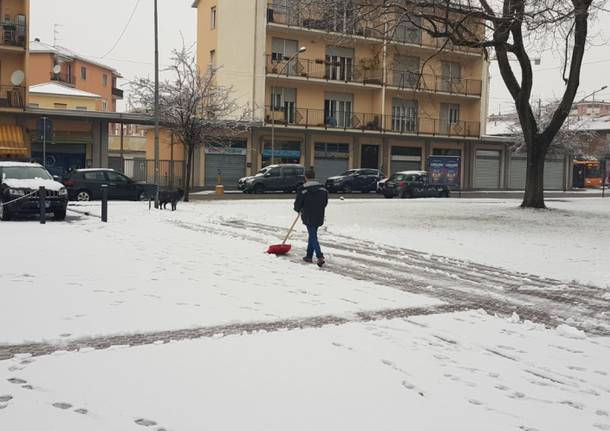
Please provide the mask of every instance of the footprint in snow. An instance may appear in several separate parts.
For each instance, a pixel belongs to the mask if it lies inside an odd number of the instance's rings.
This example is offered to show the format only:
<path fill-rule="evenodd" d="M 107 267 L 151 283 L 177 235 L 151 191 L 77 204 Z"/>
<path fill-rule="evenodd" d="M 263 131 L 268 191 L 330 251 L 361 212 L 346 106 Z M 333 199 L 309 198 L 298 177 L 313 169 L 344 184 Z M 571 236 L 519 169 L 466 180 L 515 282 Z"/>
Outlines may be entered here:
<path fill-rule="evenodd" d="M 470 399 L 467 401 L 471 404 L 476 405 L 481 405 L 484 403 L 480 401 L 475 399 Z"/>
<path fill-rule="evenodd" d="M 565 405 L 566 405 L 573 408 L 578 410 L 582 410 L 584 407 L 584 405 L 583 404 L 568 400 L 565 400 L 558 403 Z"/>
<path fill-rule="evenodd" d="M 154 421 L 146 419 L 141 418 L 134 421 L 136 424 L 147 427 L 154 426 L 158 424 Z"/>
<path fill-rule="evenodd" d="M 598 429 L 603 430 L 610 430 L 610 425 L 608 424 L 594 424 L 593 426 Z"/>
<path fill-rule="evenodd" d="M 601 416 L 610 416 L 610 415 L 607 411 L 603 410 L 597 410 L 596 413 L 596 415 Z"/>
<path fill-rule="evenodd" d="M 27 381 L 17 378 L 11 378 L 7 379 L 7 381 L 13 384 L 26 384 L 27 382 Z"/>
<path fill-rule="evenodd" d="M 27 384 L 20 387 L 24 388 L 22 389 L 33 390 L 33 386 Z"/>
<path fill-rule="evenodd" d="M 57 403 L 53 403 L 52 406 L 55 407 L 59 409 L 66 410 L 71 408 L 72 406 L 72 405 L 68 403 L 58 402 Z"/>
<path fill-rule="evenodd" d="M 84 415 L 88 414 L 88 410 L 86 409 L 79 408 L 79 409 L 74 410 L 74 412 L 79 414 Z"/>
<path fill-rule="evenodd" d="M 14 398 L 10 395 L 3 395 L 1 396 L 0 397 L 0 403 L 5 403 L 13 399 Z"/>

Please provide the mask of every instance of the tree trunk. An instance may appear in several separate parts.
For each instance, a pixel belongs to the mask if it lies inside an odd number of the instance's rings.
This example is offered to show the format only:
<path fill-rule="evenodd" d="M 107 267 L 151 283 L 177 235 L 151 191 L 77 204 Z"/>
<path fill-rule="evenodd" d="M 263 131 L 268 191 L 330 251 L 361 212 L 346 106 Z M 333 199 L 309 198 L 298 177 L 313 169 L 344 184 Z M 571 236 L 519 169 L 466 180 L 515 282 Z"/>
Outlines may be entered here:
<path fill-rule="evenodd" d="M 538 142 L 528 145 L 528 153 L 526 175 L 526 185 L 524 198 L 521 207 L 524 208 L 536 208 L 541 209 L 546 208 L 544 200 L 544 169 L 547 150 L 545 150 L 546 146 Z"/>
<path fill-rule="evenodd" d="M 194 145 L 188 145 L 187 154 L 186 174 L 185 179 L 184 198 L 184 202 L 189 202 L 190 200 L 191 181 L 193 169 L 194 149 Z"/>

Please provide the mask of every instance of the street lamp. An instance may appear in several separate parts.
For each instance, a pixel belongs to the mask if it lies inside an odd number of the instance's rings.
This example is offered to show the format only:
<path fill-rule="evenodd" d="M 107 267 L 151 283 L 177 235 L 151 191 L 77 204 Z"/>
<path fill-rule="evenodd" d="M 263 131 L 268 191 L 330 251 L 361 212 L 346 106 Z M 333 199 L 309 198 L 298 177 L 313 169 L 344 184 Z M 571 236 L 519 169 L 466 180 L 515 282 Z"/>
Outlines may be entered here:
<path fill-rule="evenodd" d="M 581 103 L 585 101 L 588 97 L 593 96 L 593 103 L 595 100 L 595 94 L 604 90 L 609 87 L 607 85 L 603 85 L 602 87 L 597 90 L 596 90 L 589 94 L 584 97 L 578 102 L 576 103 Z"/>
<path fill-rule="evenodd" d="M 275 134 L 275 126 L 274 128 L 275 120 L 275 102 L 274 97 L 275 89 L 275 85 L 271 85 L 271 115 L 272 119 L 271 142 L 271 153 L 270 164 L 273 164 L 274 158 Z M 308 49 L 305 47 L 300 47 L 298 51 L 288 58 L 288 59 L 279 71 L 277 75 L 281 75 L 284 72 L 286 68 L 299 54 L 303 53 Z"/>
<path fill-rule="evenodd" d="M 159 53 L 158 20 L 158 11 L 157 0 L 154 0 L 154 27 L 155 49 L 154 58 L 155 66 L 155 80 L 154 103 L 154 183 L 156 187 L 155 198 L 155 208 L 158 208 L 158 202 L 160 179 L 160 145 L 159 114 Z"/>

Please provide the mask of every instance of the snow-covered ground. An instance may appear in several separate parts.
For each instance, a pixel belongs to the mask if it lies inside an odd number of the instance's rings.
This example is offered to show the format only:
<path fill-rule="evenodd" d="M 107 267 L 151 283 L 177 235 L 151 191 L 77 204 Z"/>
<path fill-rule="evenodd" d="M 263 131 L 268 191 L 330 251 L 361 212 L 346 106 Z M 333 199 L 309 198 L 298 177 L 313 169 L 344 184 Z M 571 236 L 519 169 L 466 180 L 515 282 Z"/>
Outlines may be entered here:
<path fill-rule="evenodd" d="M 293 237 L 293 257 L 279 259 L 263 253 L 267 245 L 278 242 L 293 218 L 290 200 L 181 203 L 176 213 L 151 211 L 142 203 L 110 203 L 110 223 L 72 213 L 67 223 L 0 222 L 0 359 L 0 391 L 0 430 L 191 430 L 195 429 L 312 430 L 401 430 L 610 430 L 610 337 L 593 335 L 571 327 L 581 316 L 550 327 L 480 310 L 460 296 L 442 295 L 424 286 L 410 291 L 394 273 L 410 270 L 411 260 L 382 255 L 387 250 L 409 249 L 495 266 L 497 270 L 472 266 L 479 285 L 453 270 L 472 268 L 449 260 L 443 273 L 430 262 L 429 277 L 451 278 L 456 286 L 442 282 L 433 289 L 454 289 L 463 282 L 499 303 L 504 287 L 492 285 L 506 279 L 542 290 L 541 302 L 553 291 L 559 296 L 579 287 L 537 279 L 534 275 L 592 283 L 601 288 L 594 302 L 574 305 L 575 314 L 594 304 L 600 316 L 608 309 L 610 235 L 604 227 L 610 214 L 610 200 L 578 199 L 549 203 L 553 210 L 540 212 L 518 210 L 516 200 L 333 200 L 329 208 L 327 230 L 320 233 L 329 255 L 328 271 L 301 263 L 303 228 Z M 361 244 L 378 252 L 368 261 L 358 261 Z M 388 278 L 366 276 L 375 261 Z M 76 209 L 97 212 L 98 204 L 89 202 Z M 353 258 L 349 271 L 332 265 Z M 518 307 L 533 307 L 532 297 L 524 297 Z M 517 276 L 507 271 L 529 272 L 532 276 Z M 559 310 L 538 310 L 561 315 Z"/>

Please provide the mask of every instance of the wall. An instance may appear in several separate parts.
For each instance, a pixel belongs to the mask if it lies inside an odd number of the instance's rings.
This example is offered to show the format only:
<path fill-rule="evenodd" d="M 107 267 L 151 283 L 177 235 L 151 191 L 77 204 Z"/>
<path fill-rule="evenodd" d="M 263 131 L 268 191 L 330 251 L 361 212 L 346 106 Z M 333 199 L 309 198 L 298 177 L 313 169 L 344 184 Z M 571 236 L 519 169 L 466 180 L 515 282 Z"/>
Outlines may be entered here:
<path fill-rule="evenodd" d="M 55 109 L 55 103 L 63 104 L 67 105 L 67 110 L 77 110 L 77 107 L 86 107 L 88 111 L 95 111 L 99 103 L 99 100 L 95 98 L 77 97 L 72 97 L 56 95 L 43 95 L 34 93 L 30 93 L 30 97 L 29 104 L 38 104 L 39 108 Z"/>
<path fill-rule="evenodd" d="M 183 145 L 176 138 L 172 139 L 172 133 L 166 129 L 160 129 L 160 160 L 176 160 L 180 161 L 184 160 L 184 154 L 185 154 Z M 146 136 L 146 158 L 150 160 L 154 160 L 154 129 L 147 129 Z M 172 156 L 172 145 L 173 147 L 173 159 Z"/>

